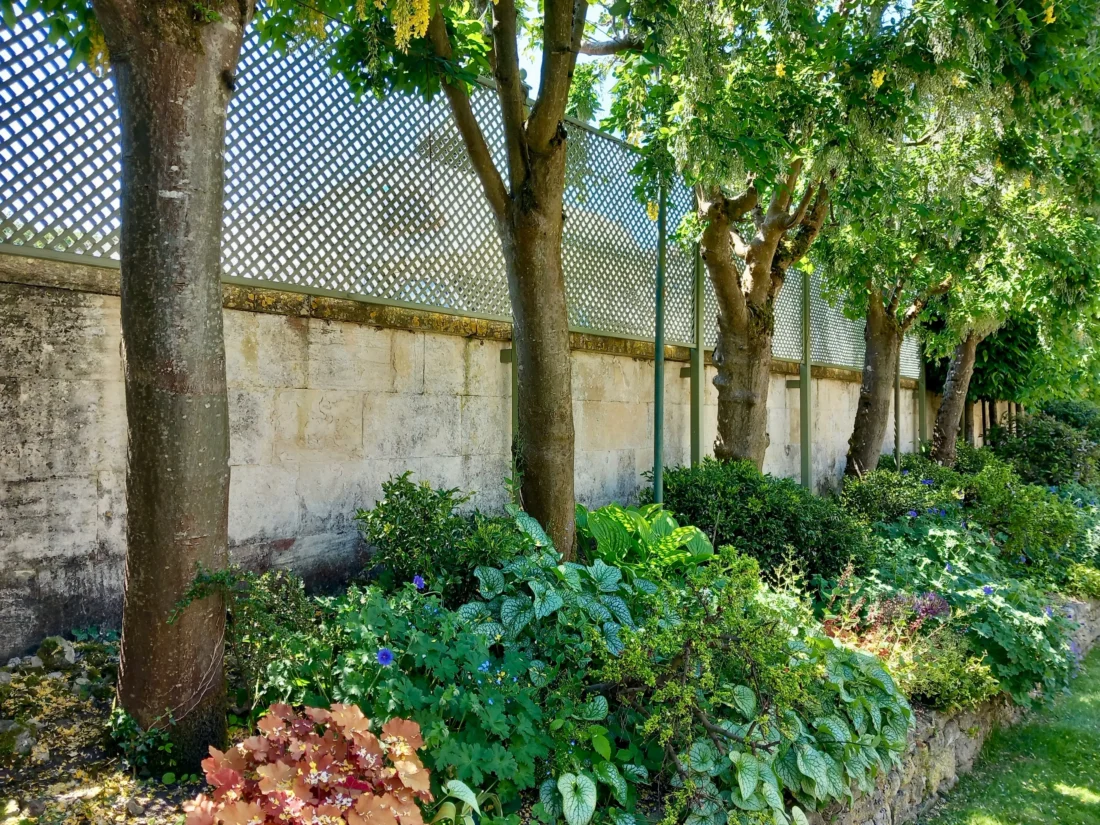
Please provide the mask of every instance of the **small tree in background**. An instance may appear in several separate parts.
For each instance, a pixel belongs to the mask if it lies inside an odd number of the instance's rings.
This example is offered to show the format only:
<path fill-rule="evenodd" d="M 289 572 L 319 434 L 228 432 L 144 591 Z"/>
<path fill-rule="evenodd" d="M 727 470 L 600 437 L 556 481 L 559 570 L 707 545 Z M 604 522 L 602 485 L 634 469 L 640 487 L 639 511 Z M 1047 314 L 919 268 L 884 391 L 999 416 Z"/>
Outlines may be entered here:
<path fill-rule="evenodd" d="M 767 407 L 775 307 L 789 268 L 803 260 L 824 226 L 838 177 L 858 158 L 921 132 L 923 112 L 966 91 L 969 77 L 991 77 L 1007 52 L 1001 41 L 1014 43 L 1026 36 L 1016 22 L 1001 20 L 1001 10 L 976 2 L 833 3 L 822 0 L 747 6 L 721 0 L 689 0 L 669 16 L 658 9 L 653 27 L 662 45 L 657 61 L 645 53 L 624 59 L 612 122 L 624 130 L 643 133 L 647 152 L 640 169 L 652 183 L 674 163 L 696 190 L 697 208 L 693 227 L 681 227 L 698 239 L 718 301 L 719 340 L 714 355 L 719 403 L 716 454 L 721 459 L 748 459 L 761 466 L 767 446 Z"/>
<path fill-rule="evenodd" d="M 326 33 L 334 49 L 332 63 L 356 93 L 416 92 L 430 99 L 441 91 L 448 100 L 454 122 L 493 215 L 502 246 L 510 294 L 519 377 L 519 432 L 515 443 L 525 508 L 545 526 L 555 545 L 569 558 L 574 544 L 574 435 L 569 327 L 562 257 L 567 134 L 564 121 L 568 107 L 583 116 L 592 114 L 592 76 L 582 84 L 583 95 L 570 98 L 573 77 L 585 30 L 588 0 L 547 0 L 532 10 L 511 0 L 476 5 L 417 0 L 386 5 L 342 0 L 318 0 L 316 10 L 339 23 Z M 492 75 L 504 137 L 503 166 L 493 157 L 483 125 L 476 119 L 471 98 L 478 75 Z M 303 28 L 296 2 L 274 0 L 262 25 L 267 36 L 286 45 L 324 29 L 325 20 Z M 540 85 L 532 105 L 519 60 L 522 34 L 541 45 Z"/>

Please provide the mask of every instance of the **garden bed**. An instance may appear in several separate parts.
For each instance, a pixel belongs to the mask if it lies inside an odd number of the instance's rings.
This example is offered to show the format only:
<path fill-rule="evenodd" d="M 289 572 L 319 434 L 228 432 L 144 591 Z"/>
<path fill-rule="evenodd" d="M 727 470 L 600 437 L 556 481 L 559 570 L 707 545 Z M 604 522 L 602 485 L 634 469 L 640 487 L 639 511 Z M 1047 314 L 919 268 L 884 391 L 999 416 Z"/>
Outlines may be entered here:
<path fill-rule="evenodd" d="M 971 771 L 989 735 L 996 729 L 1020 721 L 1027 711 L 1002 697 L 998 697 L 976 708 L 948 713 L 915 709 L 916 723 L 900 768 L 895 768 L 881 778 L 873 795 L 858 796 L 852 805 L 834 807 L 811 817 L 811 822 L 835 825 L 898 825 L 914 821 L 938 802 L 944 794 L 955 786 L 960 776 Z M 1100 637 L 1100 600 L 1070 601 L 1069 605 L 1079 626 L 1074 635 L 1074 642 L 1083 658 Z"/>

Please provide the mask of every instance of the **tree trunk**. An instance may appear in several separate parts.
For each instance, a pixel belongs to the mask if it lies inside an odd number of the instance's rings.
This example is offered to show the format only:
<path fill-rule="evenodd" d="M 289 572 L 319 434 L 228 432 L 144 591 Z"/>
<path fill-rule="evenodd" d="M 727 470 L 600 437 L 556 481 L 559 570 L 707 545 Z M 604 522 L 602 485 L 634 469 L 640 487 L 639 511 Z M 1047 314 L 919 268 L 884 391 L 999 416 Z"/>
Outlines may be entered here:
<path fill-rule="evenodd" d="M 128 437 L 127 474 L 127 554 L 119 690 L 122 706 L 145 729 L 169 725 L 175 760 L 190 771 L 212 744 L 222 745 L 226 732 L 223 650 L 225 607 L 221 596 L 192 603 L 171 626 L 166 620 L 201 566 L 216 570 L 227 566 L 228 472 L 229 441 L 220 270 L 226 110 L 251 3 L 212 3 L 221 20 L 196 24 L 187 4 L 96 0 L 95 8 L 107 40 L 120 115 L 122 152 L 121 209 L 121 310 Z"/>
<path fill-rule="evenodd" d="M 860 394 L 853 431 L 849 444 L 845 473 L 849 476 L 859 476 L 876 468 L 882 451 L 892 404 L 894 386 L 902 337 L 901 327 L 889 314 L 878 296 L 872 294 L 865 329 L 865 356 Z"/>
<path fill-rule="evenodd" d="M 770 300 L 764 310 L 749 308 L 743 313 L 720 313 L 718 339 L 713 358 L 717 371 L 714 383 L 718 392 L 718 434 L 714 453 L 719 460 L 749 460 L 762 469 L 769 438 L 767 430 L 768 403 L 774 322 Z"/>
<path fill-rule="evenodd" d="M 975 332 L 971 331 L 957 347 L 951 359 L 945 384 L 943 400 L 937 415 L 933 433 L 933 442 L 931 458 L 944 466 L 953 466 L 956 459 L 956 447 L 961 420 L 965 409 L 968 390 L 975 364 L 976 350 L 982 338 Z"/>
<path fill-rule="evenodd" d="M 565 559 L 572 559 L 575 535 L 574 512 L 574 437 L 569 326 L 562 257 L 565 133 L 562 127 L 551 152 L 533 159 L 524 191 L 510 199 L 506 218 L 500 227 L 514 322 L 513 342 L 518 358 L 519 386 L 519 428 L 517 448 L 524 508 L 542 524 Z"/>

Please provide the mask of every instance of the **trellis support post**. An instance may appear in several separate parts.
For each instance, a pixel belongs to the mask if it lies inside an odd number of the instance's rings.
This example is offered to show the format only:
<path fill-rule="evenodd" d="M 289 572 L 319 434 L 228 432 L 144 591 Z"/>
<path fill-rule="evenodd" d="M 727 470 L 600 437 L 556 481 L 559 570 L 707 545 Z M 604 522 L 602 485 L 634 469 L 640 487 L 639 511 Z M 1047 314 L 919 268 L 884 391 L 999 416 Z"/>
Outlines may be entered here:
<path fill-rule="evenodd" d="M 928 441 L 927 396 L 926 369 L 923 344 L 921 343 L 919 357 L 918 400 L 918 426 L 920 443 L 924 443 Z"/>
<path fill-rule="evenodd" d="M 702 433 L 704 398 L 705 362 L 705 351 L 704 306 L 705 298 L 703 265 L 700 250 L 696 248 L 694 258 L 694 347 L 691 352 L 690 371 L 690 445 L 692 466 L 698 466 L 702 460 Z"/>
<path fill-rule="evenodd" d="M 664 378 L 665 370 L 664 336 L 666 248 L 667 244 L 667 217 L 666 213 L 667 185 L 662 181 L 658 198 L 658 239 L 655 302 L 656 306 L 654 352 L 654 408 L 653 501 L 659 504 L 663 502 Z"/>
<path fill-rule="evenodd" d="M 811 405 L 812 351 L 811 328 L 811 273 L 803 267 L 802 271 L 801 318 L 802 357 L 800 367 L 799 391 L 800 399 L 800 454 L 801 464 L 800 473 L 802 486 L 812 491 L 813 487 L 812 466 L 812 412 Z"/>
<path fill-rule="evenodd" d="M 901 423 L 900 419 L 901 411 L 901 349 L 899 345 L 895 369 L 894 394 L 894 455 L 896 468 L 900 473 L 901 469 Z"/>

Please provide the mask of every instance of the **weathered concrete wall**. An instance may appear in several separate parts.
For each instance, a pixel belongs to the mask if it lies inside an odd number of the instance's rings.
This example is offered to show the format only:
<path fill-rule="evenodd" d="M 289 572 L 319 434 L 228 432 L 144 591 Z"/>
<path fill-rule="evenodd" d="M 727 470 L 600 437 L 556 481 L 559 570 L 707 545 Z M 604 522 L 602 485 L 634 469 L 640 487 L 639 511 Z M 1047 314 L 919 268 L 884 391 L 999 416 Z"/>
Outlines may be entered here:
<path fill-rule="evenodd" d="M 316 579 L 349 570 L 360 548 L 353 513 L 377 500 L 384 479 L 409 469 L 434 485 L 478 491 L 472 503 L 486 510 L 502 506 L 510 452 L 510 366 L 500 356 L 510 344 L 497 333 L 448 334 L 303 315 L 279 292 L 244 303 L 258 311 L 225 310 L 225 329 L 231 427 L 230 542 L 234 560 L 253 567 L 285 566 Z M 124 551 L 125 414 L 120 349 L 119 302 L 108 282 L 78 289 L 89 278 L 62 264 L 21 260 L 18 278 L 49 268 L 49 283 L 63 282 L 68 289 L 8 282 L 0 267 L 0 656 L 21 651 L 46 635 L 79 626 L 115 621 L 120 613 Z M 574 352 L 577 496 L 587 506 L 634 499 L 653 458 L 652 360 L 594 351 Z M 813 381 L 814 469 L 823 487 L 835 484 L 841 473 L 859 389 L 852 381 L 818 379 Z M 769 407 L 770 443 L 764 469 L 781 476 L 799 474 L 799 393 L 785 388 L 788 374 L 774 374 Z M 666 464 L 685 464 L 690 458 L 689 379 L 680 377 L 680 362 L 670 362 L 666 374 Z M 711 447 L 715 438 L 717 394 L 707 380 L 704 445 Z M 912 447 L 916 393 L 904 392 L 902 445 Z"/>
<path fill-rule="evenodd" d="M 915 730 L 911 732 L 902 765 L 881 777 L 874 794 L 858 796 L 852 805 L 827 810 L 824 816 L 814 814 L 812 822 L 834 825 L 901 825 L 915 820 L 935 804 L 941 796 L 955 786 L 959 777 L 972 769 L 987 738 L 997 727 L 1013 724 L 1023 718 L 1025 712 L 1001 698 L 974 709 L 950 713 L 917 710 Z M 1074 640 L 1081 656 L 1088 652 L 1100 637 L 1100 601 L 1079 602 L 1071 601 L 1066 608 L 1078 625 Z"/>

